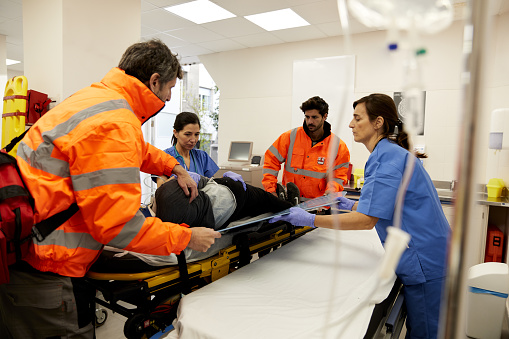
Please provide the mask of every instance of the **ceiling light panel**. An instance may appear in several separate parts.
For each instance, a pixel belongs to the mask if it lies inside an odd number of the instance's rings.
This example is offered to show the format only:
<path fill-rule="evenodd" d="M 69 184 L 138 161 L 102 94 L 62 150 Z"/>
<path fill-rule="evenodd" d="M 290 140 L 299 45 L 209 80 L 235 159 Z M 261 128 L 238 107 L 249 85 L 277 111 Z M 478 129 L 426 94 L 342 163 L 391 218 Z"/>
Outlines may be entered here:
<path fill-rule="evenodd" d="M 6 59 L 6 65 L 8 66 L 20 63 L 20 61 L 10 59 Z"/>
<path fill-rule="evenodd" d="M 310 25 L 309 23 L 297 14 L 292 10 L 288 8 L 280 10 L 257 14 L 253 15 L 245 16 L 246 19 L 268 31 L 272 31 L 305 26 Z"/>
<path fill-rule="evenodd" d="M 197 24 L 201 24 L 230 18 L 237 16 L 208 0 L 197 0 L 194 1 L 178 5 L 166 7 L 165 10 L 191 21 Z"/>

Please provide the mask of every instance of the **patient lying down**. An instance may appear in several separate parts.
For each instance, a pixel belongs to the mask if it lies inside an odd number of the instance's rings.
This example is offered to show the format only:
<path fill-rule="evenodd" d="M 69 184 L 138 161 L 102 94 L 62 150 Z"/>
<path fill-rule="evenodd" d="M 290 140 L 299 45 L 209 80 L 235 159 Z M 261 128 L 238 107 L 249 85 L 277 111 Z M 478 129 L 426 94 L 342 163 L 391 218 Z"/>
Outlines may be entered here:
<path fill-rule="evenodd" d="M 247 184 L 245 191 L 242 182 L 227 178 L 210 178 L 202 177 L 198 183 L 199 194 L 191 203 L 178 184 L 177 180 L 169 180 L 157 189 L 155 195 L 155 203 L 152 209 L 156 216 L 163 221 L 181 224 L 185 223 L 191 227 L 207 227 L 219 230 L 234 225 L 237 221 L 267 213 L 276 213 L 292 207 L 292 203 L 278 198 L 260 188 Z M 233 234 L 223 234 L 205 253 L 186 249 L 184 253 L 188 262 L 204 259 L 216 254 L 223 248 L 231 245 Z M 160 266 L 177 264 L 176 255 L 164 256 L 157 256 L 123 251 L 116 256 L 121 256 L 128 253 L 137 257 L 152 266 Z M 259 222 L 246 230 L 255 230 L 260 226 Z"/>
<path fill-rule="evenodd" d="M 188 198 L 175 180 L 168 181 L 158 188 L 155 194 L 156 216 L 162 220 L 180 224 L 185 223 L 192 227 L 208 227 L 217 230 L 223 229 L 231 222 L 248 217 L 256 216 L 268 212 L 275 213 L 293 207 L 290 202 L 282 200 L 260 188 L 246 184 L 245 190 L 242 182 L 233 180 L 229 178 L 214 178 L 210 179 L 202 176 L 198 183 L 199 195 L 190 203 Z"/>

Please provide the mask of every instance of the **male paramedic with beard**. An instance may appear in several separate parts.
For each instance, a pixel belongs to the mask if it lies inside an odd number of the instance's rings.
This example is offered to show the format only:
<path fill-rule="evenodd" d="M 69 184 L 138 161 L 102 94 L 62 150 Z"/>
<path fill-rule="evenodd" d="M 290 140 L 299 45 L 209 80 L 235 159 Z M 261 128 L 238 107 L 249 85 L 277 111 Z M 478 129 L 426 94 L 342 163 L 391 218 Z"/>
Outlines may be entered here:
<path fill-rule="evenodd" d="M 123 55 L 118 66 L 110 70 L 101 81 L 77 92 L 52 109 L 35 123 L 18 146 L 17 161 L 24 181 L 35 200 L 34 218 L 35 224 L 67 208 L 75 202 L 80 210 L 42 241 L 34 240 L 26 259 L 10 269 L 10 282 L 0 286 L 0 338 L 94 338 L 94 289 L 82 285 L 83 277 L 106 245 L 135 252 L 165 256 L 180 252 L 186 247 L 205 252 L 221 234 L 209 228 L 198 227 L 192 229 L 151 217 L 145 218 L 139 210 L 141 199 L 140 171 L 157 175 L 176 175 L 178 183 L 192 201 L 198 194 L 196 183 L 175 158 L 144 141 L 141 125 L 160 111 L 171 96 L 171 90 L 183 73 L 177 57 L 158 39 L 131 45 Z"/>
<path fill-rule="evenodd" d="M 290 196 L 292 183 L 296 185 L 300 192 L 300 200 L 312 199 L 330 193 L 343 191 L 343 186 L 348 180 L 347 175 L 350 158 L 349 150 L 344 142 L 331 132 L 331 126 L 327 121 L 329 105 L 322 98 L 315 96 L 302 103 L 300 108 L 303 112 L 305 118 L 302 127 L 295 128 L 282 134 L 269 148 L 265 154 L 262 183 L 266 191 L 278 195 L 277 178 L 282 163 L 284 163 L 282 183 L 286 187 Z M 327 172 L 330 163 L 332 163 L 333 179 L 329 182 Z M 329 159 L 329 147 L 334 147 L 334 158 Z"/>

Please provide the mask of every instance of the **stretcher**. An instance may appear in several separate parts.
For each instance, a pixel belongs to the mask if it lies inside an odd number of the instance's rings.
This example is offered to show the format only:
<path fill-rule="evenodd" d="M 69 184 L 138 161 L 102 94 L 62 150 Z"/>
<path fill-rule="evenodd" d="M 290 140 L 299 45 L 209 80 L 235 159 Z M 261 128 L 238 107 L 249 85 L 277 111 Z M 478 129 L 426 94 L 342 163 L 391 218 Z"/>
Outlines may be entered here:
<path fill-rule="evenodd" d="M 190 255 L 184 251 L 177 257 L 176 264 L 172 263 L 166 266 L 152 266 L 132 253 L 118 257 L 118 252 L 105 250 L 87 274 L 84 282 L 99 291 L 103 297 L 96 297 L 96 303 L 127 318 L 124 327 L 124 335 L 128 338 L 148 338 L 170 326 L 175 319 L 177 308 L 182 296 L 188 294 L 229 274 L 250 263 L 254 257 L 261 257 L 312 230 L 310 227 L 295 227 L 289 224 L 260 222 L 254 226 L 224 235 L 221 239 L 226 240 L 230 236 L 231 244 L 218 250 L 216 254 L 203 259 L 189 259 Z"/>

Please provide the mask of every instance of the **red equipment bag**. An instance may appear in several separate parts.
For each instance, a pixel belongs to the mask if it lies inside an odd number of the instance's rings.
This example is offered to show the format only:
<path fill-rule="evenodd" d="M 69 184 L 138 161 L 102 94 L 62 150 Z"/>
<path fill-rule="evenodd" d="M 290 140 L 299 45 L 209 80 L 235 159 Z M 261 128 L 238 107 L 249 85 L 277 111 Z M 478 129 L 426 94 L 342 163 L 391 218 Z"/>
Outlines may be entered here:
<path fill-rule="evenodd" d="M 24 184 L 15 158 L 7 153 L 24 137 L 28 130 L 27 130 L 19 136 L 13 139 L 4 149 L 0 150 L 0 284 L 9 283 L 9 266 L 23 259 L 28 253 L 34 237 L 40 242 L 44 240 L 47 236 L 75 214 L 79 209 L 76 203 L 71 204 L 68 209 L 55 214 L 48 218 L 34 225 L 33 210 L 34 205 L 32 197 Z"/>
<path fill-rule="evenodd" d="M 0 284 L 9 282 L 9 275 L 8 266 L 13 264 L 25 256 L 28 252 L 32 237 L 33 215 L 33 205 L 31 197 L 22 180 L 19 172 L 15 158 L 1 150 L 0 153 Z"/>

